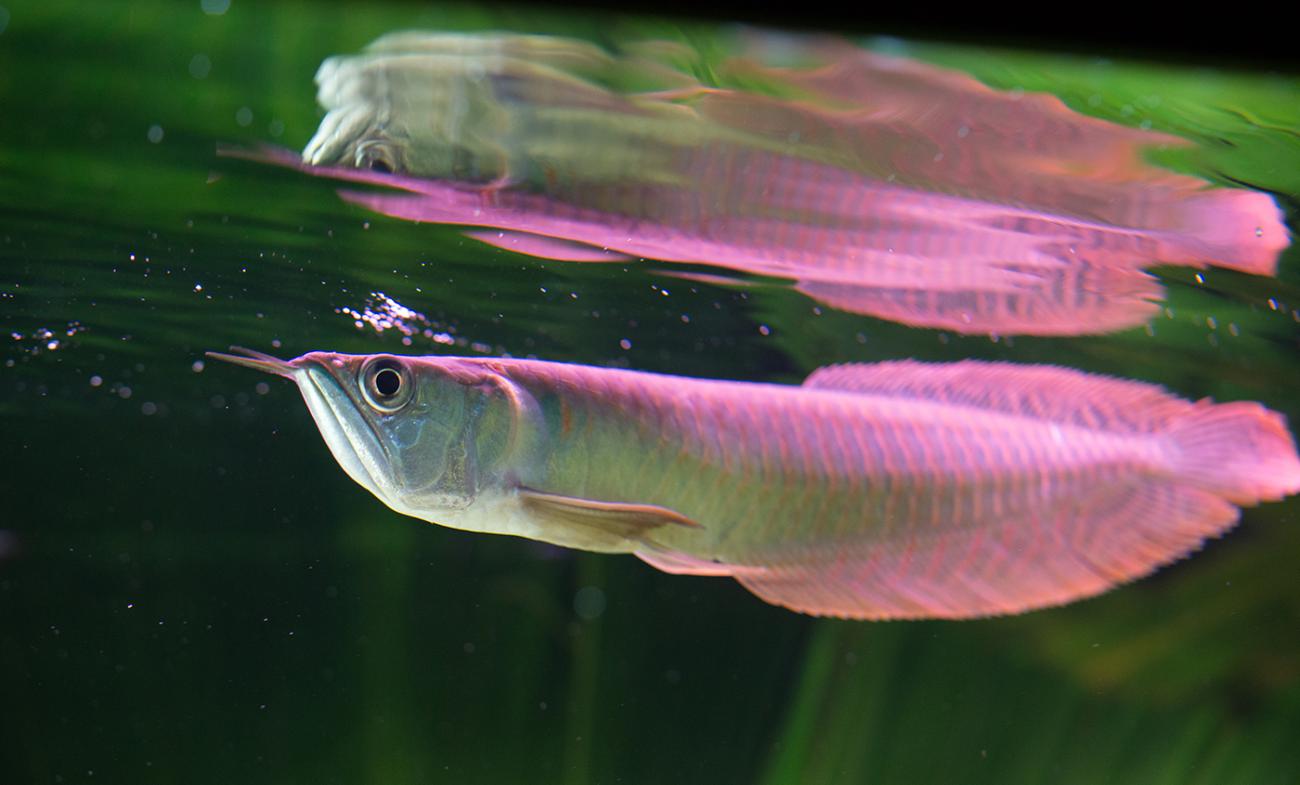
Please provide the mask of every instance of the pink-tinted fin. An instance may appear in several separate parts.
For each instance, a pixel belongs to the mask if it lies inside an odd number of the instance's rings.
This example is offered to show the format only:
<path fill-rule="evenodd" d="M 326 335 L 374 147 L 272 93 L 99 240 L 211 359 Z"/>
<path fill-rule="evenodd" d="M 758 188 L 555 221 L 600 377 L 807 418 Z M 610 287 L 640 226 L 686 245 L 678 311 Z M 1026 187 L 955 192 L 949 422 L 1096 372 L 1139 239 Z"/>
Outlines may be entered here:
<path fill-rule="evenodd" d="M 1176 418 L 1188 414 L 1196 404 L 1175 397 L 1156 385 L 1111 378 L 1053 366 L 1033 366 L 968 360 L 949 364 L 930 364 L 912 361 L 826 366 L 815 371 L 803 382 L 805 387 L 843 391 L 964 406 L 1039 420 L 1123 433 L 1148 433 L 1164 430 Z"/>
<path fill-rule="evenodd" d="M 889 544 L 865 540 L 774 555 L 764 571 L 736 575 L 740 583 L 766 601 L 801 612 L 858 619 L 944 618 L 956 619 L 1015 613 L 1083 599 L 1144 575 L 1197 549 L 1206 538 L 1218 535 L 1236 523 L 1238 510 L 1215 494 L 1171 481 L 1154 481 L 1136 477 L 1128 488 L 1103 487 L 1091 496 L 1063 502 L 1032 517 L 1009 518 L 991 526 L 930 532 Z"/>
<path fill-rule="evenodd" d="M 1254 402 L 1238 402 L 1216 405 L 1204 401 L 1195 404 L 1192 411 L 1169 428 L 1171 462 L 1175 476 L 1185 478 L 1187 482 L 1212 491 L 1237 504 L 1254 504 L 1260 501 L 1276 501 L 1300 491 L 1300 461 L 1297 457 L 1295 444 L 1282 416 Z"/>
<path fill-rule="evenodd" d="M 465 235 L 497 248 L 536 257 L 560 261 L 581 262 L 609 262 L 628 261 L 634 258 L 624 254 L 615 252 L 578 242 L 522 232 L 495 230 L 474 230 L 464 232 Z"/>
<path fill-rule="evenodd" d="M 666 525 L 698 527 L 697 523 L 675 511 L 661 506 L 645 504 L 607 502 L 547 493 L 521 487 L 519 496 L 525 507 L 534 515 L 561 525 L 593 528 L 605 534 L 611 534 L 629 540 L 642 540 L 651 529 Z"/>
<path fill-rule="evenodd" d="M 1186 230 L 1189 240 L 1200 245 L 1204 260 L 1212 264 L 1258 275 L 1272 275 L 1276 273 L 1278 256 L 1290 243 L 1280 208 L 1268 194 L 1238 189 L 1212 189 L 1189 200 L 1186 207 Z"/>

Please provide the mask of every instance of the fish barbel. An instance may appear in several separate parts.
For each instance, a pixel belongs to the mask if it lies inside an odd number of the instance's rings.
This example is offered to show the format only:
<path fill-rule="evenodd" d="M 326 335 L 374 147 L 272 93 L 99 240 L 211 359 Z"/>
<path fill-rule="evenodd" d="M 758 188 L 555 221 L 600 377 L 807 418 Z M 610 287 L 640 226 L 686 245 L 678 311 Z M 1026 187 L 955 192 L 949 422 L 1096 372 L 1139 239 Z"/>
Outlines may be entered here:
<path fill-rule="evenodd" d="M 968 361 L 942 365 L 908 361 L 822 367 L 800 386 L 708 380 L 531 360 L 310 353 L 289 362 L 238 348 L 209 356 L 287 377 L 297 384 L 331 452 L 349 475 L 397 512 L 462 530 L 515 535 L 591 551 L 632 553 L 666 572 L 733 577 L 764 600 L 802 612 L 863 619 L 968 617 L 1019 612 L 1091 596 L 1189 553 L 1236 523 L 1240 507 L 1300 492 L 1300 459 L 1283 417 L 1254 402 L 1188 402 L 1152 385 L 1051 367 Z"/>

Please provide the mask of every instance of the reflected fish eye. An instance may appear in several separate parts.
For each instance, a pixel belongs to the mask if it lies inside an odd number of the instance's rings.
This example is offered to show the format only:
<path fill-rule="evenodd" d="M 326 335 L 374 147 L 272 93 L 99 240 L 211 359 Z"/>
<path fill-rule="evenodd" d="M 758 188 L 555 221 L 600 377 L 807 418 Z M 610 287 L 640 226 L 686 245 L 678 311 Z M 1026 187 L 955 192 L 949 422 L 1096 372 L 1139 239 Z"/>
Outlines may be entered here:
<path fill-rule="evenodd" d="M 363 168 L 382 173 L 393 173 L 397 171 L 396 161 L 392 153 L 385 144 L 378 142 L 370 142 L 364 144 L 357 149 L 355 160 L 357 168 Z"/>
<path fill-rule="evenodd" d="M 361 372 L 361 387 L 367 402 L 374 408 L 384 412 L 394 412 L 402 408 L 410 400 L 413 388 L 409 369 L 397 359 L 384 357 L 373 360 L 364 366 Z"/>

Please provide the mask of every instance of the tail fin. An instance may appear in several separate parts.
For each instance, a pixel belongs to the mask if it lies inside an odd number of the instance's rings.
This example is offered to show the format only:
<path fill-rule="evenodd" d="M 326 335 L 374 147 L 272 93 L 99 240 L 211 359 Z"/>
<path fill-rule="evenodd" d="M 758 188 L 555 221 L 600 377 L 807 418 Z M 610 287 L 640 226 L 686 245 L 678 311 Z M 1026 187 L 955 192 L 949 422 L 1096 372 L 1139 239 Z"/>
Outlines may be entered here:
<path fill-rule="evenodd" d="M 1193 244 L 1193 254 L 1203 262 L 1256 275 L 1275 275 L 1279 254 L 1291 243 L 1279 207 L 1268 194 L 1238 189 L 1211 189 L 1197 196 L 1187 204 L 1187 223 L 1183 229 Z"/>
<path fill-rule="evenodd" d="M 1213 492 L 1238 505 L 1249 505 L 1264 501 L 1275 501 L 1300 491 L 1300 460 L 1283 416 L 1252 402 L 1217 404 L 1201 401 L 1184 418 L 1178 419 L 1168 432 L 1171 443 L 1174 474 L 1199 487 Z"/>

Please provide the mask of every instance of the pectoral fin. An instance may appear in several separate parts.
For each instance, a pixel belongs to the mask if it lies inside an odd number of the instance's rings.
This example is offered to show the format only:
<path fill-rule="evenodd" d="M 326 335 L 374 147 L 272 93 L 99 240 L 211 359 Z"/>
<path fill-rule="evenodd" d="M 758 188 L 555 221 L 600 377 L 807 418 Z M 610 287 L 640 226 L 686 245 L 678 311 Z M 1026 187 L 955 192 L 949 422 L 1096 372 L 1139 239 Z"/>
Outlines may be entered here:
<path fill-rule="evenodd" d="M 671 509 L 649 504 L 607 502 L 547 493 L 521 487 L 519 496 L 524 506 L 532 513 L 557 525 L 593 530 L 593 534 L 635 541 L 644 541 L 648 532 L 663 525 L 685 526 L 697 528 L 699 524 Z"/>

